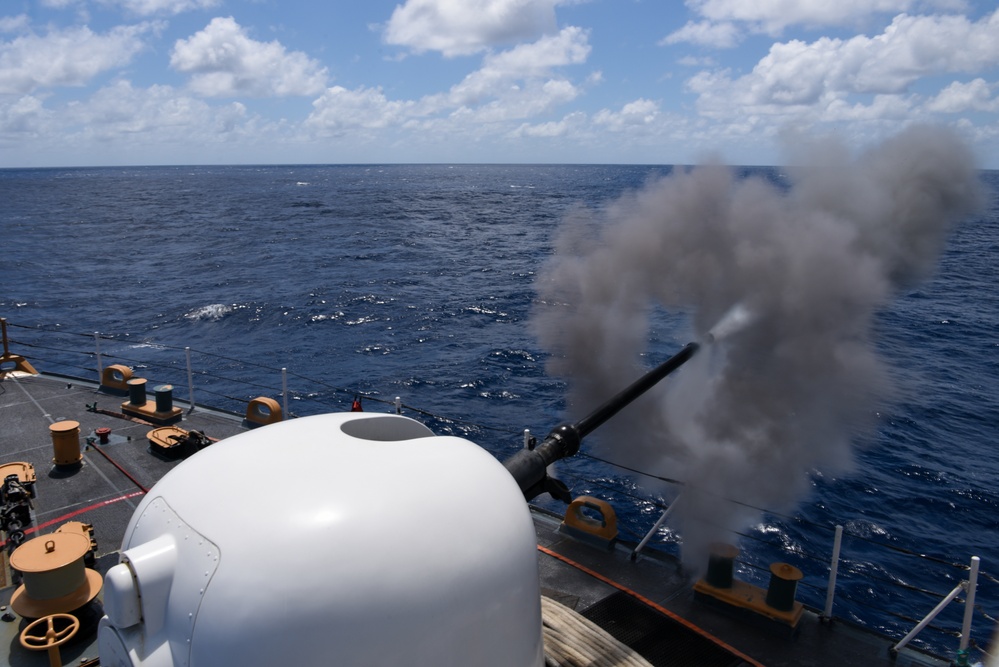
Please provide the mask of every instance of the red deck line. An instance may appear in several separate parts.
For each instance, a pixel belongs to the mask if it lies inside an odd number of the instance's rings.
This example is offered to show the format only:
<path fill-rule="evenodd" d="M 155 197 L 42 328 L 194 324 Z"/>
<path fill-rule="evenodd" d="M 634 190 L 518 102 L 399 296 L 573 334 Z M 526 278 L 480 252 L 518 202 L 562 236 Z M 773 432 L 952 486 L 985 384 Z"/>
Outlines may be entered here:
<path fill-rule="evenodd" d="M 538 550 L 571 566 L 633 597 L 639 601 L 661 613 L 692 631 L 726 650 L 747 663 L 756 667 L 765 667 L 764 665 L 743 653 L 701 628 L 625 586 L 565 556 L 538 544 Z"/>

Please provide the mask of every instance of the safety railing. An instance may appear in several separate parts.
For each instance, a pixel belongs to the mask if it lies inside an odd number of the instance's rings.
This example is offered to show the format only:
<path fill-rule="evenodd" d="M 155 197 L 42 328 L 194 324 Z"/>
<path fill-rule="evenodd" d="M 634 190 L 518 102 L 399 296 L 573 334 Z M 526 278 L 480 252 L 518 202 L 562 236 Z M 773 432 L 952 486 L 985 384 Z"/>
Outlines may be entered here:
<path fill-rule="evenodd" d="M 915 627 L 890 649 L 894 656 L 913 639 L 954 600 L 961 592 L 965 593 L 965 606 L 958 653 L 958 664 L 967 664 L 967 654 L 971 636 L 971 625 L 977 585 L 980 562 L 980 558 L 976 556 L 971 559 L 968 579 L 961 582 L 934 607 Z"/>
<path fill-rule="evenodd" d="M 387 397 L 357 388 L 345 387 L 295 372 L 287 367 L 278 367 L 196 349 L 97 333 L 77 333 L 51 327 L 28 327 L 9 322 L 11 346 L 36 362 L 46 373 L 71 377 L 99 383 L 106 365 L 123 364 L 141 372 L 151 384 L 169 384 L 187 389 L 189 411 L 199 404 L 237 415 L 242 414 L 250 401 L 261 394 L 280 398 L 284 415 L 300 416 L 350 408 L 354 399 L 382 405 L 398 413 L 404 411 L 434 420 L 434 427 L 448 434 L 468 436 L 475 433 L 498 432 L 504 438 L 520 434 L 516 429 L 491 426 L 438 414 L 404 402 L 397 396 Z"/>
<path fill-rule="evenodd" d="M 897 640 L 889 649 L 895 654 L 909 646 L 938 655 L 953 656 L 955 664 L 965 664 L 974 648 L 984 656 L 999 622 L 969 592 L 962 609 L 943 611 L 966 590 L 978 592 L 983 584 L 990 586 L 985 599 L 991 601 L 999 597 L 999 580 L 980 569 L 981 559 L 972 556 L 970 566 L 875 539 L 847 526 L 814 524 L 799 516 L 788 516 L 753 507 L 765 517 L 756 528 L 735 533 L 742 546 L 736 565 L 742 578 L 765 585 L 770 563 L 782 559 L 799 567 L 806 575 L 799 585 L 799 598 L 823 623 L 849 622 L 860 626 L 871 625 L 870 619 L 877 616 L 876 630 Z M 563 472 L 564 477 L 574 480 L 574 492 L 622 502 L 622 495 L 643 507 L 647 522 L 636 530 L 632 525 L 633 559 L 650 547 L 682 549 L 682 536 L 669 527 L 669 520 L 683 503 L 685 485 L 677 480 L 648 473 L 581 452 L 580 457 L 592 459 L 639 476 L 645 476 L 674 489 L 670 502 L 624 491 L 628 486 L 623 479 L 593 480 Z M 949 594 L 938 591 L 939 583 L 961 580 Z M 830 536 L 824 547 L 815 543 L 815 534 Z M 796 524 L 808 529 L 809 539 L 802 539 Z M 912 616 L 932 607 L 933 611 L 922 618 Z M 800 548 L 800 542 L 812 541 L 808 550 Z M 618 525 L 626 533 L 629 526 Z M 909 559 L 913 564 L 900 564 Z"/>

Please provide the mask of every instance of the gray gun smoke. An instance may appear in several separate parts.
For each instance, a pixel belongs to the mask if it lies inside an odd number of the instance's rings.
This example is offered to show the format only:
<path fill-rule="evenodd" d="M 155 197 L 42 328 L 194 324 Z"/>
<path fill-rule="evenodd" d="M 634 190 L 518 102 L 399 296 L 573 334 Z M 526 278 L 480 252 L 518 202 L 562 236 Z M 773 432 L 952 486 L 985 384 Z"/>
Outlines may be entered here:
<path fill-rule="evenodd" d="M 552 353 L 548 372 L 568 379 L 570 411 L 579 416 L 632 379 L 650 335 L 649 315 L 655 307 L 689 315 L 696 335 L 713 341 L 657 394 L 608 425 L 614 459 L 686 481 L 684 554 L 716 535 L 695 535 L 689 517 L 695 513 L 721 528 L 734 528 L 748 519 L 722 497 L 778 510 L 789 509 L 808 492 L 810 471 L 843 472 L 852 465 L 852 445 L 869 432 L 876 409 L 892 395 L 891 373 L 871 342 L 873 318 L 899 290 L 931 275 L 952 226 L 978 209 L 982 197 L 975 162 L 969 149 L 948 130 L 915 126 L 856 158 L 832 141 L 812 142 L 791 158 L 788 189 L 760 177 L 737 178 L 730 169 L 718 164 L 676 171 L 597 210 L 578 210 L 564 220 L 555 239 L 556 252 L 539 274 L 532 326 L 542 345 Z"/>

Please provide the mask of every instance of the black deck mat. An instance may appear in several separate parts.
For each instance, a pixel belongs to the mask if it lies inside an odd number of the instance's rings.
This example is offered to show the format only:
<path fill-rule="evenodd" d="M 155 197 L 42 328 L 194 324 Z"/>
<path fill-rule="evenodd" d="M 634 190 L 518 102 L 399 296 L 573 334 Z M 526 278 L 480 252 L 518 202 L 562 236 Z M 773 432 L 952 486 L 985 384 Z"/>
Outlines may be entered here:
<path fill-rule="evenodd" d="M 741 658 L 727 649 L 666 615 L 646 605 L 625 592 L 615 592 L 590 607 L 581 613 L 623 643 L 638 652 L 656 667 L 685 667 L 693 665 L 700 667 L 735 667 L 745 664 Z"/>

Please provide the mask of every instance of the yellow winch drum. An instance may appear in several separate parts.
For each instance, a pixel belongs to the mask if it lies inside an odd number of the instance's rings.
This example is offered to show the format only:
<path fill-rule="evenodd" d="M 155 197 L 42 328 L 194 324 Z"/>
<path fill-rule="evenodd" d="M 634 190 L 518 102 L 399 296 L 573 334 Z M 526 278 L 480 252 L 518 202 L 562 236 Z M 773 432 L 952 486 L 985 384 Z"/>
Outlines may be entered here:
<path fill-rule="evenodd" d="M 70 531 L 46 534 L 27 541 L 16 549 L 10 558 L 10 566 L 22 573 L 23 583 L 13 594 L 10 603 L 15 612 L 27 618 L 38 618 L 53 613 L 67 613 L 78 609 L 93 600 L 101 590 L 103 579 L 99 573 L 85 567 L 84 557 L 90 550 L 90 541 L 82 534 Z"/>

